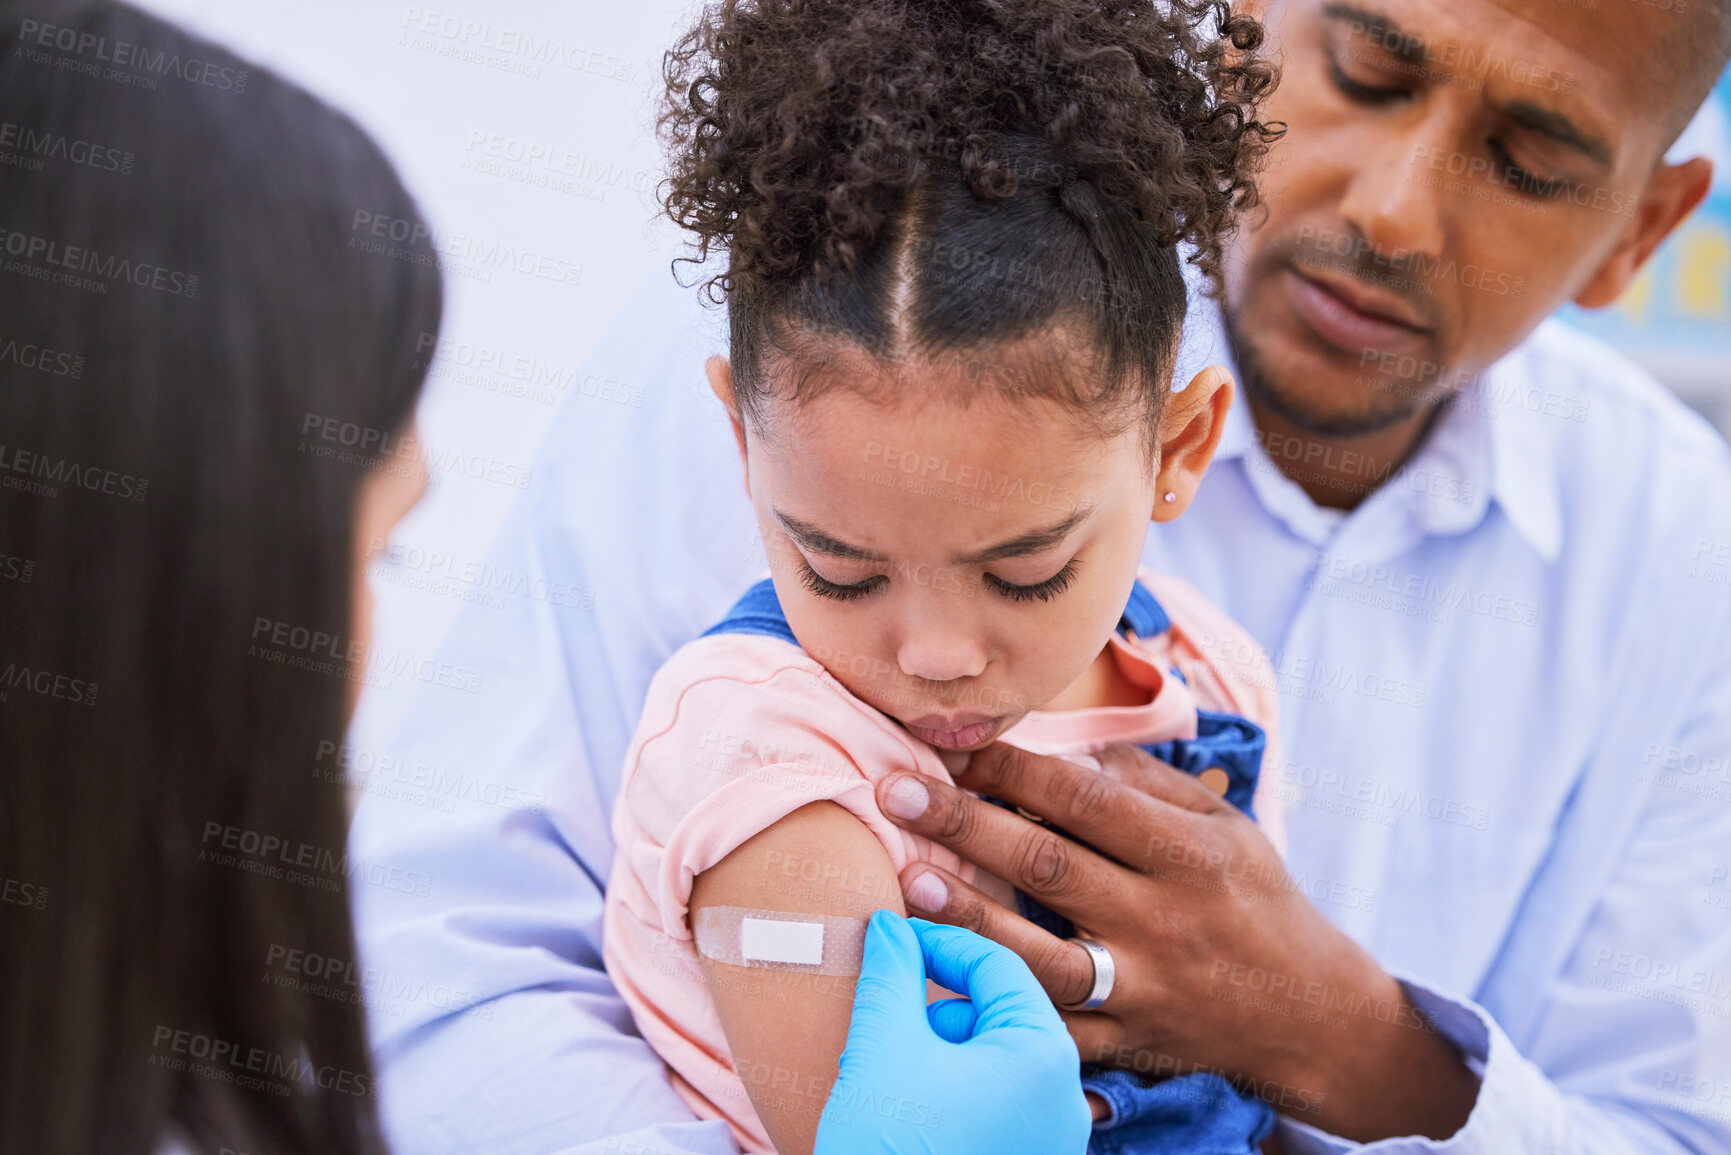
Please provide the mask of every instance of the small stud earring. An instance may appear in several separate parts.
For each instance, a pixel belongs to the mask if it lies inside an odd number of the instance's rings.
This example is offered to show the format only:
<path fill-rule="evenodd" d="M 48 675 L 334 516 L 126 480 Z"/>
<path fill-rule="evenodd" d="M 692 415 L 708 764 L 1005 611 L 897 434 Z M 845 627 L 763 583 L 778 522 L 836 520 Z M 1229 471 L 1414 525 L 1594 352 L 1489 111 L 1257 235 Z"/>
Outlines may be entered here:
<path fill-rule="evenodd" d="M 1163 500 L 1167 503 L 1174 503 L 1177 499 L 1176 492 L 1168 491 L 1164 496 Z"/>

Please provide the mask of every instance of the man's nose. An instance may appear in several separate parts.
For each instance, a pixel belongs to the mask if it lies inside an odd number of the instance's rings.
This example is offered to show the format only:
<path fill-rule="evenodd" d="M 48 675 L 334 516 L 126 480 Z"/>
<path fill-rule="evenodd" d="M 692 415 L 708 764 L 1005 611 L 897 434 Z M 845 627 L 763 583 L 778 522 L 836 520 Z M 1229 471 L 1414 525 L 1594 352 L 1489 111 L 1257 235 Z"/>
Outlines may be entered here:
<path fill-rule="evenodd" d="M 1414 131 L 1398 133 L 1384 148 L 1367 151 L 1359 160 L 1340 209 L 1344 220 L 1381 252 L 1406 251 L 1430 257 L 1440 257 L 1445 243 L 1445 212 L 1441 197 L 1457 195 L 1445 190 L 1450 178 L 1445 171 L 1434 171 L 1415 158 L 1437 155 L 1435 150 L 1451 150 L 1441 112 L 1420 123 Z"/>

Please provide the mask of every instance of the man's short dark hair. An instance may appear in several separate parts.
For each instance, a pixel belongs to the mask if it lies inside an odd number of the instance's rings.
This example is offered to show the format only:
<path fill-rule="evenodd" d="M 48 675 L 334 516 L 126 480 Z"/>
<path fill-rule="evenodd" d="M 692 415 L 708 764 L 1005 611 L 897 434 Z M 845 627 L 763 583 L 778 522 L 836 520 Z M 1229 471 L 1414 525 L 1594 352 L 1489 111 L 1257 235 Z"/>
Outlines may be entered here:
<path fill-rule="evenodd" d="M 1667 103 L 1667 147 L 1680 135 L 1712 90 L 1731 59 L 1731 0 L 1690 0 L 1686 7 L 1680 3 L 1671 9 L 1649 9 L 1652 19 L 1664 21 L 1668 28 L 1660 37 L 1660 49 L 1654 60 L 1667 78 L 1659 83 L 1661 98 Z"/>

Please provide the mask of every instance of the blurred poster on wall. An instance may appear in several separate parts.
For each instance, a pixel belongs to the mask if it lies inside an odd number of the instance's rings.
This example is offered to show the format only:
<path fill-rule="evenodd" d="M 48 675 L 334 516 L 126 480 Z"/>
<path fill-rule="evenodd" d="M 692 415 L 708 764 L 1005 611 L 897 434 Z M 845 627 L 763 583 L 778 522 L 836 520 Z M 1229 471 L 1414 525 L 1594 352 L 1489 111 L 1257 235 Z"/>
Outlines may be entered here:
<path fill-rule="evenodd" d="M 1663 246 L 1615 305 L 1601 310 L 1564 309 L 1563 318 L 1621 347 L 1731 436 L 1731 73 L 1725 73 L 1708 102 L 1670 152 L 1673 161 L 1704 154 L 1715 166 L 1713 187 L 1707 199 Z"/>

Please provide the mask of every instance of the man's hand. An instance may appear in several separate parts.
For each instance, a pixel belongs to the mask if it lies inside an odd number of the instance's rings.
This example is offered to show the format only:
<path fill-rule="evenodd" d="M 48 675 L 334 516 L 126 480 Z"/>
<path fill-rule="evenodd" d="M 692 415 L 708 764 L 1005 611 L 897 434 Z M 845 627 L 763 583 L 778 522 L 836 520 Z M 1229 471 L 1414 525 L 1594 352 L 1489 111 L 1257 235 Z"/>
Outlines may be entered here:
<path fill-rule="evenodd" d="M 1158 1076 L 1214 1069 L 1287 1115 L 1361 1143 L 1398 1135 L 1451 1136 L 1466 1122 L 1479 1085 L 1458 1054 L 1365 951 L 1325 919 L 1291 881 L 1277 853 L 1255 824 L 1194 779 L 1130 747 L 1104 753 L 1101 773 L 999 743 L 973 755 L 956 777 L 959 786 L 1021 807 L 1093 846 L 1098 853 L 1003 808 L 917 774 L 888 775 L 877 787 L 878 804 L 898 824 L 947 846 L 1075 922 L 1077 934 L 1106 944 L 1118 967 L 1114 990 L 1099 1012 L 1063 1012 L 1084 1060 Z M 1092 986 L 1093 966 L 1082 947 L 1055 938 L 939 868 L 916 862 L 900 875 L 910 912 L 966 927 L 1017 951 L 1060 1007 L 1082 1002 Z"/>

